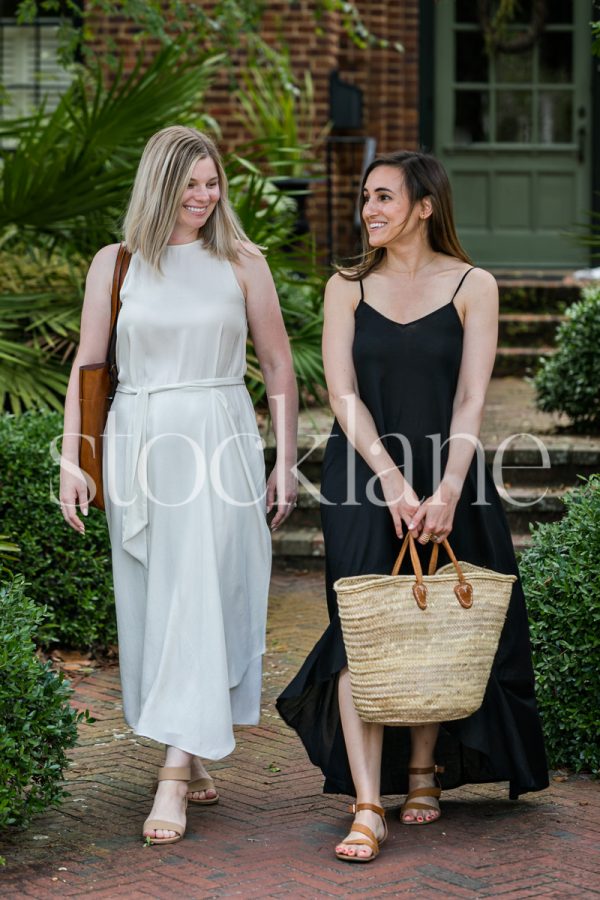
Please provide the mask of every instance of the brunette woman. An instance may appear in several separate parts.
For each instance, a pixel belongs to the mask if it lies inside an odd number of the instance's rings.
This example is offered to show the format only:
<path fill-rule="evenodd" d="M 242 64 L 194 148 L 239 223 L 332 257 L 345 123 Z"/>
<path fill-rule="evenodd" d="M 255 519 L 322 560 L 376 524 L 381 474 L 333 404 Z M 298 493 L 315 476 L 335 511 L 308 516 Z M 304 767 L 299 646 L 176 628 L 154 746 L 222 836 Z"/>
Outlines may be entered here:
<path fill-rule="evenodd" d="M 323 351 L 330 402 L 336 417 L 324 458 L 322 474 L 322 519 L 325 542 L 329 627 L 277 704 L 282 717 L 300 734 L 312 761 L 325 772 L 325 791 L 356 796 L 355 818 L 348 835 L 334 850 L 339 859 L 352 862 L 373 861 L 387 833 L 380 795 L 409 793 L 399 818 L 404 825 L 419 826 L 438 821 L 440 785 L 449 789 L 466 783 L 509 781 L 511 797 L 544 788 L 548 782 L 542 735 L 536 707 L 525 601 L 517 581 L 482 707 L 466 720 L 413 727 L 390 727 L 362 722 L 354 708 L 333 583 L 342 576 L 391 572 L 405 528 L 412 530 L 424 555 L 427 543 L 448 537 L 457 558 L 502 572 L 518 574 L 509 530 L 492 477 L 485 469 L 478 438 L 497 342 L 498 290 L 492 274 L 472 265 L 455 235 L 449 182 L 441 164 L 432 156 L 414 152 L 401 152 L 377 158 L 364 173 L 361 195 L 363 256 L 356 266 L 333 275 L 326 288 Z"/>

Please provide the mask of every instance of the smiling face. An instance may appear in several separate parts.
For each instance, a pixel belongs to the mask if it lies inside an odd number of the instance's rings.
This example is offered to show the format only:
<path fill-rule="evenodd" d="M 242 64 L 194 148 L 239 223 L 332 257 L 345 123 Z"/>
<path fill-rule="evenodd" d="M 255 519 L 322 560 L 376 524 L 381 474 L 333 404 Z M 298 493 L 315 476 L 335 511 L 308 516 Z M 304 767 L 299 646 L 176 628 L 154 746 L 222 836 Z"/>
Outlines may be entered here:
<path fill-rule="evenodd" d="M 192 170 L 189 181 L 184 191 L 176 222 L 172 240 L 182 242 L 196 239 L 199 230 L 204 226 L 213 212 L 220 198 L 220 189 L 217 169 L 213 158 L 207 157 L 197 161 Z"/>
<path fill-rule="evenodd" d="M 423 223 L 423 201 L 418 201 L 411 210 L 411 202 L 404 184 L 404 177 L 401 169 L 394 166 L 381 165 L 370 171 L 364 186 L 362 216 L 368 235 L 370 247 L 385 247 L 398 240 L 404 240 L 414 236 Z"/>

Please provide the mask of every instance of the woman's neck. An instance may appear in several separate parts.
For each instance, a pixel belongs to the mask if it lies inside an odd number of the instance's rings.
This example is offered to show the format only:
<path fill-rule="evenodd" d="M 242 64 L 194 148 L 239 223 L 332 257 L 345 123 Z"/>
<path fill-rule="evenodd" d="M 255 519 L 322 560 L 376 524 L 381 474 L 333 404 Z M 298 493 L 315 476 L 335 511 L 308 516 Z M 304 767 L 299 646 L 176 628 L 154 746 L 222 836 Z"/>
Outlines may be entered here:
<path fill-rule="evenodd" d="M 391 274 L 402 275 L 409 277 L 415 277 L 419 272 L 432 264 L 438 255 L 427 243 L 421 241 L 406 247 L 390 246 L 386 248 L 386 258 L 382 268 Z"/>
<path fill-rule="evenodd" d="M 198 240 L 200 236 L 200 231 L 196 228 L 188 229 L 183 229 L 175 227 L 168 241 L 168 245 L 173 245 L 191 243 Z"/>

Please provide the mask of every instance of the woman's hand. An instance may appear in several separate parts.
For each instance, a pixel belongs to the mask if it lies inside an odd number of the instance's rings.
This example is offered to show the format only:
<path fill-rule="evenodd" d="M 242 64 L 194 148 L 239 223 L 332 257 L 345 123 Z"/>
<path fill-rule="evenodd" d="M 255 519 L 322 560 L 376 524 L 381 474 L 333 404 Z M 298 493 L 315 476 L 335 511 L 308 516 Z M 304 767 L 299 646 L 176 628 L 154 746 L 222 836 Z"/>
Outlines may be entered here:
<path fill-rule="evenodd" d="M 460 497 L 460 491 L 457 486 L 443 480 L 433 495 L 425 500 L 416 512 L 409 524 L 410 530 L 415 534 L 419 534 L 418 541 L 425 545 L 430 539 L 438 543 L 449 536 L 452 528 L 456 506 Z"/>
<path fill-rule="evenodd" d="M 271 531 L 276 530 L 288 517 L 296 506 L 297 494 L 297 479 L 290 465 L 276 463 L 267 481 L 266 502 L 266 510 L 268 515 L 276 505 L 277 510 L 270 524 Z"/>
<path fill-rule="evenodd" d="M 66 522 L 75 530 L 81 534 L 85 534 L 85 525 L 78 516 L 76 510 L 78 505 L 83 515 L 88 516 L 88 490 L 86 482 L 81 470 L 77 469 L 79 475 L 71 471 L 67 471 L 63 468 L 61 473 L 59 494 L 62 514 Z M 74 464 L 70 464 L 71 469 L 75 468 Z"/>
<path fill-rule="evenodd" d="M 403 535 L 403 522 L 409 526 L 419 508 L 419 500 L 413 489 L 404 478 L 398 469 L 395 468 L 379 476 L 385 500 L 393 520 L 396 533 L 400 539 Z"/>

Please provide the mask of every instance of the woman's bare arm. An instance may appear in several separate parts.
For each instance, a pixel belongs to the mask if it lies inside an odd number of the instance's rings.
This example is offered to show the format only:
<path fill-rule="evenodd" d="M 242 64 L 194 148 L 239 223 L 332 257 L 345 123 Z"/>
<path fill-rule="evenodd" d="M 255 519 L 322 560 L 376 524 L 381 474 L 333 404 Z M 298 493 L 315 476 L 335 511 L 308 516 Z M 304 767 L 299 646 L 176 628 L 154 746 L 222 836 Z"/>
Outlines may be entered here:
<path fill-rule="evenodd" d="M 246 299 L 247 316 L 251 335 L 265 382 L 268 401 L 276 440 L 277 454 L 276 465 L 267 482 L 267 512 L 277 503 L 277 511 L 271 523 L 271 529 L 277 528 L 291 512 L 297 496 L 297 482 L 294 472 L 297 456 L 297 434 L 298 394 L 290 347 L 273 279 L 266 260 L 257 248 L 247 244 L 234 268 Z"/>
<path fill-rule="evenodd" d="M 84 525 L 75 512 L 78 504 L 86 516 L 88 505 L 87 487 L 81 475 L 76 472 L 79 466 L 80 423 L 79 390 L 79 366 L 105 361 L 109 340 L 112 280 L 119 244 L 103 247 L 95 256 L 88 272 L 82 313 L 79 345 L 71 370 L 65 402 L 64 430 L 61 454 L 62 459 L 60 497 L 62 510 L 66 521 L 77 531 L 84 532 Z"/>

